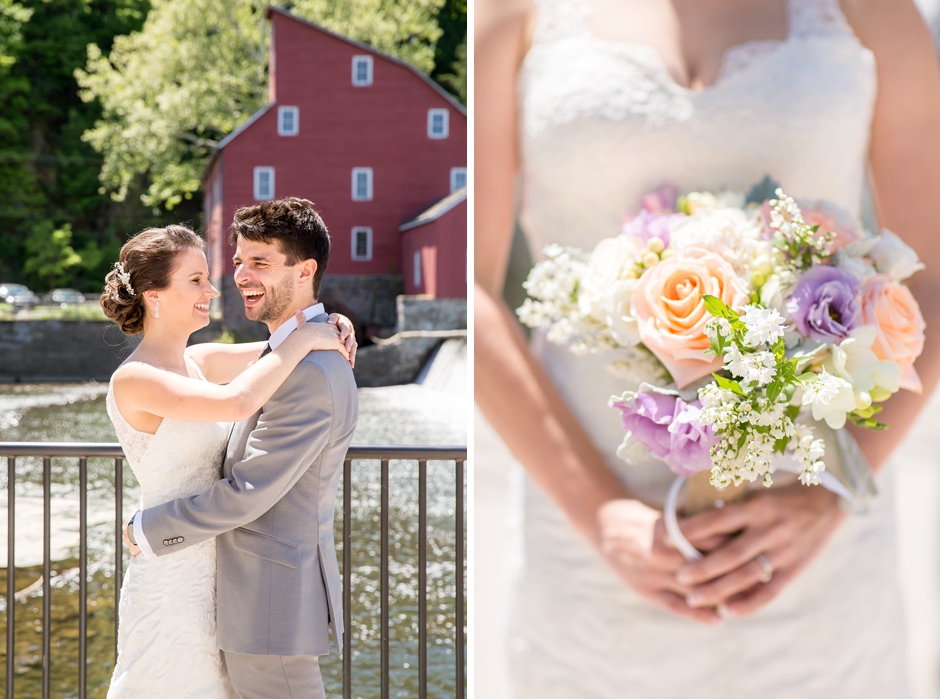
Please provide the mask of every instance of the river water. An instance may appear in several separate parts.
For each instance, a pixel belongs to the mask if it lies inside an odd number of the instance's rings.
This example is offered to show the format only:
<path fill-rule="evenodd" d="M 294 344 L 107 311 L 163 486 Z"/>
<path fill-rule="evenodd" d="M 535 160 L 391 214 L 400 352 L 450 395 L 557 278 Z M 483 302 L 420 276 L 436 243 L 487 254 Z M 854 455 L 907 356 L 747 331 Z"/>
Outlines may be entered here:
<path fill-rule="evenodd" d="M 423 384 L 359 389 L 360 417 L 354 445 L 466 445 L 467 439 L 466 343 L 451 340 L 442 347 Z M 408 697 L 417 695 L 417 496 L 417 463 L 392 462 L 390 466 L 390 683 L 392 696 Z M 352 598 L 353 622 L 353 697 L 379 697 L 380 668 L 379 589 L 379 505 L 381 493 L 379 463 L 354 461 L 352 504 L 353 548 Z M 0 384 L 0 441 L 116 442 L 116 436 L 105 409 L 106 384 Z M 429 695 L 453 697 L 455 677 L 455 475 L 453 462 L 428 463 L 428 545 Z M 77 459 L 57 459 L 52 462 L 53 651 L 52 676 L 53 696 L 77 696 L 78 576 L 77 564 L 79 523 Z M 17 572 L 16 639 L 16 697 L 41 697 L 41 589 L 20 593 L 40 579 L 42 556 L 42 461 L 37 459 L 17 459 L 15 550 Z M 89 459 L 88 527 L 89 537 L 88 697 L 105 697 L 113 663 L 114 466 L 110 460 Z M 320 660 L 329 697 L 340 694 L 342 674 L 340 658 L 334 654 Z M 124 513 L 135 510 L 140 492 L 130 468 L 124 468 Z M 6 560 L 6 484 L 3 476 L 0 506 L 0 563 Z M 0 591 L 6 588 L 6 569 L 0 569 Z M 342 532 L 342 512 L 337 512 L 336 533 Z M 4 657 L 0 661 L 0 683 L 5 670 Z"/>

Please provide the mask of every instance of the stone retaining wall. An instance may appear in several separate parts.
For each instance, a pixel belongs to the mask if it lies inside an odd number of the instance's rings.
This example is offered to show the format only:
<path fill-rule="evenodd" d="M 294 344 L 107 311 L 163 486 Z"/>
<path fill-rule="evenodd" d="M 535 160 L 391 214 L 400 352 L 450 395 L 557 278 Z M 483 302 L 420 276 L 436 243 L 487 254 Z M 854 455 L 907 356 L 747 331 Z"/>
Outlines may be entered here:
<path fill-rule="evenodd" d="M 44 320 L 0 322 L 0 382 L 57 382 L 108 381 L 112 373 L 131 352 L 138 339 L 124 336 L 113 323 L 101 321 Z M 441 340 L 432 338 L 409 338 L 389 347 L 367 346 L 359 350 L 355 375 L 359 386 L 386 386 L 412 382 Z M 432 299 L 420 297 L 400 296 L 396 298 L 394 318 L 395 331 L 463 329 L 467 327 L 466 301 L 462 299 Z M 210 326 L 194 334 L 192 342 L 210 341 L 221 333 L 222 325 L 214 321 Z M 267 336 L 266 328 L 260 324 L 252 324 L 259 340 Z M 239 339 L 253 339 L 240 332 Z"/>

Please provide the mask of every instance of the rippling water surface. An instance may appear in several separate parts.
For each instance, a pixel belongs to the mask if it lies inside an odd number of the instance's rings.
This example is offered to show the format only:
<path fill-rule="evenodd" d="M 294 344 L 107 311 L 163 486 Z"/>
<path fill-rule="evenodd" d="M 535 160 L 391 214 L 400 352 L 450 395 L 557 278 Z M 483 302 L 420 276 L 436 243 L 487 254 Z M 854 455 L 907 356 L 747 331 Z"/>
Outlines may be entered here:
<path fill-rule="evenodd" d="M 418 637 L 417 616 L 418 506 L 417 463 L 392 462 L 390 468 L 390 680 L 392 697 L 417 696 Z M 380 667 L 379 589 L 380 553 L 380 474 L 378 462 L 353 463 L 352 523 L 353 697 L 379 697 Z M 360 417 L 354 445 L 403 444 L 463 445 L 467 443 L 465 382 L 445 381 L 438 389 L 417 385 L 359 389 Z M 105 409 L 106 384 L 0 384 L 0 441 L 113 442 L 117 439 Z M 453 463 L 430 462 L 428 469 L 428 581 L 429 695 L 453 697 L 455 685 L 455 472 Z M 53 696 L 77 696 L 78 658 L 78 470 L 75 458 L 52 461 L 53 636 L 52 679 Z M 42 461 L 37 459 L 17 459 L 16 542 L 17 587 L 15 664 L 17 697 L 41 697 L 41 661 Z M 88 657 L 89 697 L 105 697 L 113 663 L 114 464 L 106 459 L 89 460 L 89 578 Z M 340 694 L 342 669 L 338 654 L 320 659 L 329 697 Z M 125 467 L 125 513 L 135 509 L 139 493 L 131 470 Z M 5 560 L 6 489 L 0 491 L 0 562 Z M 0 594 L 6 589 L 6 569 L 0 569 Z M 335 527 L 339 537 L 343 526 L 340 506 Z M 463 372 L 465 364 L 458 362 L 448 370 Z M 0 683 L 5 672 L 5 657 L 0 658 Z M 342 566 L 341 539 L 337 541 Z"/>

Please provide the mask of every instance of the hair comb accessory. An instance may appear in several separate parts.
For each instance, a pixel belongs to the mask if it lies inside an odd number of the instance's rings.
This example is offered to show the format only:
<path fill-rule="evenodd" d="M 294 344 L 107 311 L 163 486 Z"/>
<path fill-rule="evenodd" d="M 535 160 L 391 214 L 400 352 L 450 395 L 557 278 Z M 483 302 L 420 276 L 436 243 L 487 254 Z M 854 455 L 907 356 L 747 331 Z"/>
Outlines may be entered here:
<path fill-rule="evenodd" d="M 123 263 L 117 262 L 114 267 L 117 278 L 123 287 L 133 296 L 135 292 L 130 282 L 130 273 L 124 271 Z"/>

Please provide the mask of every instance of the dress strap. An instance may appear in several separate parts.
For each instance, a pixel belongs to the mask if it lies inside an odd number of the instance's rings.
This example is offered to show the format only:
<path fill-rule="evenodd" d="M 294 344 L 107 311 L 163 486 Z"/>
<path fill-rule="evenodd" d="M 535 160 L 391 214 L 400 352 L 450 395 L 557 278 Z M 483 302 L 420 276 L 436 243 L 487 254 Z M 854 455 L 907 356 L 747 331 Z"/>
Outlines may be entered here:
<path fill-rule="evenodd" d="M 203 381 L 207 381 L 198 364 L 193 358 L 188 356 L 189 355 L 184 355 L 187 360 L 188 360 L 195 370 L 197 377 Z"/>
<path fill-rule="evenodd" d="M 839 4 L 839 0 L 789 0 L 789 15 L 790 27 L 789 34 L 793 37 L 801 37 L 819 35 L 846 34 L 855 34 L 844 15 Z"/>
<path fill-rule="evenodd" d="M 590 35 L 591 31 L 591 13 L 590 0 L 535 0 L 537 12 L 536 21 L 533 37 L 533 45 L 551 43 L 569 38 Z"/>

